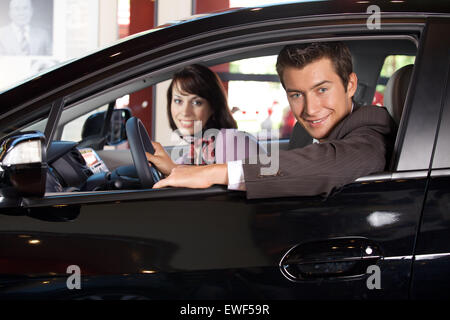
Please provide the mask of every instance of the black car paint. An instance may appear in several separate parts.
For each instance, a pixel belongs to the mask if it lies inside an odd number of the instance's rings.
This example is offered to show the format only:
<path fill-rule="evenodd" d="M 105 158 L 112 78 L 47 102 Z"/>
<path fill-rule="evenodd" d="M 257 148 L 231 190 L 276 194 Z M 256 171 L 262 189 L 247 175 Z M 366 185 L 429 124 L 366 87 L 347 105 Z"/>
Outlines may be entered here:
<path fill-rule="evenodd" d="M 1 203 L 0 226 L 1 245 L 0 298 L 84 298 L 95 295 L 120 297 L 129 294 L 153 299 L 180 298 L 252 298 L 271 299 L 400 298 L 448 295 L 448 241 L 449 227 L 444 218 L 448 211 L 448 175 L 429 179 L 432 151 L 428 150 L 416 164 L 413 154 L 408 154 L 409 177 L 403 172 L 394 172 L 390 177 L 356 182 L 346 186 L 327 198 L 311 197 L 247 200 L 244 193 L 228 191 L 220 186 L 201 191 L 181 189 L 122 191 L 50 196 L 44 199 L 24 198 L 19 209 L 8 199 Z M 442 74 L 448 70 L 448 60 L 442 52 L 446 47 L 442 44 L 434 61 L 430 61 L 438 39 L 448 34 L 449 19 L 435 20 L 429 18 L 427 28 L 422 34 L 415 79 L 411 85 L 415 93 L 407 102 L 407 112 L 401 125 L 397 151 L 401 155 L 408 150 L 417 150 L 417 140 L 424 146 L 434 146 L 442 100 L 446 92 L 442 85 Z M 380 247 L 383 256 L 377 263 L 382 272 L 381 290 L 369 290 L 366 283 L 369 274 L 292 282 L 283 276 L 279 265 L 286 253 L 297 245 L 344 238 L 366 238 Z M 145 56 L 149 39 L 156 40 L 153 44 L 156 48 L 169 31 L 161 30 L 133 40 L 108 49 L 3 94 L 0 99 L 3 103 L 12 101 L 16 91 L 29 92 L 29 101 L 19 100 L 5 111 L 38 109 L 60 97 L 74 93 L 83 86 L 108 77 L 125 66 L 138 65 L 140 59 L 130 59 L 138 52 Z M 170 27 L 171 37 L 200 30 L 212 19 L 218 19 L 216 26 L 230 28 L 230 20 L 237 24 L 270 22 L 274 17 L 284 18 L 295 17 L 294 6 L 261 9 L 259 14 L 246 10 L 193 22 L 189 30 L 183 25 Z M 55 78 L 66 84 L 71 82 L 66 73 L 67 68 L 81 66 L 83 61 L 87 67 L 79 69 L 79 82 L 72 87 L 64 85 L 50 93 L 39 91 L 45 83 L 52 85 Z M 66 286 L 66 267 L 73 264 L 79 265 L 82 272 L 82 290 L 69 291 Z M 360 11 L 353 6 L 332 7 L 320 4 L 308 4 L 302 12 L 319 14 Z M 11 113 L 0 118 L 1 127 L 8 121 L 17 121 L 16 116 Z M 102 59 L 106 53 L 123 52 L 119 58 Z M 92 65 L 106 73 L 89 76 Z M 372 217 L 389 217 L 381 223 Z M 434 11 L 426 6 L 417 12 Z M 427 100 L 427 109 L 419 108 Z M 167 43 L 178 41 L 169 37 Z M 120 58 L 121 63 L 109 62 Z M 402 19 L 396 17 L 400 27 Z M 427 254 L 440 254 L 432 258 Z"/>
<path fill-rule="evenodd" d="M 432 168 L 430 176 L 426 201 L 424 207 L 423 216 L 416 251 L 416 262 L 414 266 L 414 277 L 412 285 L 412 290 L 413 298 L 424 299 L 448 297 L 448 289 L 450 285 L 450 225 L 449 221 L 450 203 L 450 172 L 449 168 L 450 164 L 449 148 L 450 144 L 449 136 L 450 124 L 450 97 L 449 93 L 450 77 L 450 66 L 447 66 L 447 79 L 445 83 L 445 88 L 441 103 L 442 107 L 441 112 L 441 118 L 436 139 L 435 150 L 432 162 Z"/>
<path fill-rule="evenodd" d="M 26 216 L 9 218 L 21 229 L 7 236 L 11 239 L 0 243 L 11 245 L 11 256 L 28 257 L 36 256 L 35 263 L 20 267 L 20 274 L 38 277 L 39 281 L 53 281 L 48 272 L 54 272 L 65 279 L 65 267 L 75 264 L 87 273 L 82 279 L 89 279 L 93 276 L 115 275 L 116 281 L 150 270 L 156 272 L 145 276 L 150 283 L 152 277 L 175 277 L 181 284 L 191 281 L 192 272 L 196 274 L 196 282 L 190 282 L 190 291 L 200 290 L 194 296 L 188 295 L 179 298 L 208 298 L 208 293 L 202 294 L 202 287 L 210 283 L 219 274 L 230 281 L 237 281 L 237 288 L 230 284 L 224 287 L 218 287 L 223 298 L 239 297 L 246 298 L 258 297 L 271 299 L 288 298 L 364 298 L 381 295 L 385 298 L 407 298 L 415 232 L 423 200 L 424 180 L 377 182 L 351 185 L 326 201 L 319 197 L 304 199 L 292 199 L 257 201 L 247 201 L 242 193 L 220 190 L 214 195 L 178 197 L 174 202 L 173 197 L 157 200 L 123 201 L 78 206 L 79 215 L 71 221 L 59 223 L 45 222 Z M 363 237 L 375 242 L 383 249 L 383 260 L 379 263 L 383 273 L 381 292 L 371 291 L 366 288 L 367 275 L 356 278 L 330 279 L 292 283 L 284 278 L 277 267 L 286 252 L 297 244 L 322 239 L 345 237 L 350 236 Z M 395 219 L 383 226 L 374 225 L 370 217 L 395 212 Z M 42 272 L 42 265 L 49 261 L 55 261 L 47 272 Z M 173 283 L 172 297 L 178 297 L 179 286 Z M 29 244 L 30 239 L 40 239 L 39 245 Z M 127 245 L 118 246 L 122 238 L 134 240 L 125 240 Z M 66 213 L 68 207 L 58 209 Z M 153 289 L 149 289 L 148 294 L 154 295 Z"/>

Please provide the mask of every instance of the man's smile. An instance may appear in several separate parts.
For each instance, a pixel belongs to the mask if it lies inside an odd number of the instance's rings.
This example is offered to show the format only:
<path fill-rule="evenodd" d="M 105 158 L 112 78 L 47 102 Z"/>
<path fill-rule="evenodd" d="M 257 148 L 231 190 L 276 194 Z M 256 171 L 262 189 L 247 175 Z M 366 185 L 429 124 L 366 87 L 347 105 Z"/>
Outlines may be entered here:
<path fill-rule="evenodd" d="M 321 118 L 312 119 L 312 120 L 307 119 L 303 118 L 304 121 L 308 123 L 311 127 L 317 127 L 321 125 L 329 118 L 330 114 L 327 115 Z"/>

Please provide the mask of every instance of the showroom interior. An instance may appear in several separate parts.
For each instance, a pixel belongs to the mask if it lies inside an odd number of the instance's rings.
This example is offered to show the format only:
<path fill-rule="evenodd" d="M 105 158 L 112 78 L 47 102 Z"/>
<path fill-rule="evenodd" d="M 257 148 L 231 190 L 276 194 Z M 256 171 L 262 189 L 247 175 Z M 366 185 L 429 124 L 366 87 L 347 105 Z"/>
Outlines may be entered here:
<path fill-rule="evenodd" d="M 3 75 L 0 79 L 0 92 L 16 85 L 27 79 L 35 77 L 71 60 L 78 59 L 99 49 L 107 47 L 126 37 L 163 25 L 198 17 L 205 13 L 220 12 L 231 8 L 254 7 L 294 1 L 270 0 L 97 0 L 19 0 L 25 3 L 30 2 L 32 6 L 31 26 L 40 28 L 48 35 L 48 48 L 44 51 L 21 54 L 0 51 L 0 69 Z M 240 128 L 250 131 L 258 131 L 263 126 L 280 127 L 288 109 L 283 90 L 278 82 L 274 66 L 274 57 L 265 61 L 246 61 L 246 71 L 238 70 L 240 66 L 234 66 L 235 71 L 230 74 L 230 64 L 212 67 L 221 78 L 228 92 L 230 108 L 237 110 L 234 114 Z M 165 112 L 156 112 L 166 101 L 166 92 L 169 82 L 163 82 L 152 88 L 148 88 L 124 97 L 122 106 L 130 109 L 133 115 L 141 118 L 153 138 L 164 143 L 169 133 L 162 129 L 156 133 L 151 123 L 167 122 Z M 258 101 L 251 100 L 245 101 L 245 94 L 238 91 L 243 90 L 242 81 L 236 80 L 244 80 L 248 84 L 253 83 L 259 87 L 253 89 L 279 97 L 270 101 L 262 95 Z M 10 0 L 5 0 L 0 3 L 0 27 L 11 23 L 9 11 Z M 266 112 L 253 111 L 267 101 Z M 243 101 L 238 107 L 234 101 Z M 259 69 L 271 69 L 264 71 L 260 72 Z M 261 63 L 268 67 L 261 68 Z M 250 105 L 259 104 L 257 108 Z M 243 109 L 243 104 L 248 110 Z"/>

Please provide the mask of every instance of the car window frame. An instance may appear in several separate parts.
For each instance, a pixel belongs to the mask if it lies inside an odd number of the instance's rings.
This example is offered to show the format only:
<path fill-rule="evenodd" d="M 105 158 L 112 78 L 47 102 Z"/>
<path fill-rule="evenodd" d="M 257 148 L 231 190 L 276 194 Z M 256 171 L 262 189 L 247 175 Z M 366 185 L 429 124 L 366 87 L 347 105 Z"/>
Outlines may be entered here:
<path fill-rule="evenodd" d="M 150 81 L 158 82 L 165 78 L 160 75 L 171 73 L 185 65 L 197 62 L 210 61 L 215 61 L 222 57 L 232 55 L 236 55 L 240 53 L 267 47 L 285 45 L 291 43 L 310 42 L 314 40 L 324 41 L 339 40 L 367 39 L 406 38 L 417 41 L 413 34 L 424 27 L 423 21 L 415 24 L 415 28 L 411 31 L 405 32 L 399 35 L 393 35 L 379 34 L 371 36 L 350 35 L 330 37 L 318 37 L 314 39 L 296 39 L 287 41 L 271 42 L 260 45 L 247 46 L 200 56 L 192 59 L 188 59 L 172 65 L 158 69 L 135 78 L 122 82 L 117 85 L 78 100 L 73 99 L 74 95 L 83 96 L 79 93 L 72 94 L 72 98 L 68 97 L 63 101 L 69 101 L 67 107 L 81 103 L 88 103 L 96 99 L 99 101 L 105 101 L 118 98 L 130 92 L 130 88 L 136 89 L 136 82 L 142 83 L 143 87 L 148 87 Z M 23 202 L 29 206 L 57 203 L 71 199 L 77 203 L 84 203 L 101 201 L 102 198 L 106 201 L 111 201 L 119 195 L 123 195 L 123 199 L 143 199 L 200 194 L 204 192 L 222 193 L 233 192 L 221 187 L 214 186 L 206 191 L 192 190 L 188 191 L 178 190 L 178 192 L 162 193 L 166 190 L 135 190 L 101 191 L 82 193 L 78 192 L 67 194 L 50 194 L 41 199 L 39 204 L 31 200 Z M 383 173 L 359 178 L 354 182 L 359 183 L 367 181 L 393 179 L 397 178 L 395 172 Z M 423 174 L 421 172 L 417 172 L 415 176 Z M 159 196 L 154 193 L 161 193 Z"/>
<path fill-rule="evenodd" d="M 396 156 L 393 160 L 392 167 L 401 175 L 405 173 L 406 177 L 411 171 L 426 171 L 428 175 L 431 169 L 433 152 L 435 145 L 440 118 L 441 102 L 445 93 L 441 86 L 447 79 L 447 68 L 442 68 L 442 65 L 449 66 L 448 55 L 448 46 L 450 42 L 444 35 L 449 35 L 450 18 L 431 17 L 427 21 L 420 44 L 410 82 L 407 96 L 405 101 L 403 114 L 400 122 L 394 152 Z M 412 167 L 410 159 L 414 159 L 414 165 L 420 164 L 420 168 Z M 432 70 L 433 77 L 425 77 Z"/>
<path fill-rule="evenodd" d="M 450 156 L 449 158 L 450 150 L 450 145 L 449 141 L 450 137 L 450 64 L 447 71 L 448 75 L 444 91 L 445 96 L 443 99 L 442 108 L 440 114 L 440 119 L 438 131 L 436 138 L 435 148 L 433 153 L 432 168 L 435 171 L 434 174 L 435 177 L 440 171 L 440 175 L 450 175 Z M 450 48 L 449 50 L 449 56 L 450 54 Z"/>
<path fill-rule="evenodd" d="M 417 39 L 410 35 L 375 35 L 373 36 L 339 36 L 331 38 L 326 38 L 307 39 L 284 41 L 271 43 L 234 49 L 202 56 L 193 59 L 182 61 L 167 67 L 162 68 L 132 79 L 111 87 L 105 90 L 83 98 L 74 102 L 69 101 L 73 99 L 69 98 L 65 99 L 70 102 L 63 109 L 67 109 L 86 104 L 90 104 L 93 106 L 89 109 L 94 109 L 102 104 L 106 104 L 123 96 L 142 89 L 157 85 L 157 84 L 170 79 L 172 74 L 177 70 L 187 65 L 194 63 L 201 63 L 209 65 L 216 65 L 224 63 L 224 60 L 215 61 L 224 57 L 228 57 L 226 61 L 234 61 L 243 59 L 239 54 L 251 52 L 258 52 L 258 50 L 265 49 L 272 47 L 276 48 L 285 45 L 295 43 L 307 43 L 315 40 L 322 41 L 331 41 L 366 40 L 396 39 L 409 40 L 418 45 Z M 270 55 L 274 53 L 270 53 L 259 55 L 251 55 L 248 57 L 256 57 Z M 153 109 L 152 119 L 156 119 L 155 114 L 155 109 Z"/>

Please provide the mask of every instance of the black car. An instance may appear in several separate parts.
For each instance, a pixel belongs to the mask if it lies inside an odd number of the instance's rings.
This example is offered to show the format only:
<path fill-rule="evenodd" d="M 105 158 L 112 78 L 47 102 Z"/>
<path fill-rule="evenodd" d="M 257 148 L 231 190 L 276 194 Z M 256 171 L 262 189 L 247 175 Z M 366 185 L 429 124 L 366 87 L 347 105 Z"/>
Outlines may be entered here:
<path fill-rule="evenodd" d="M 369 2 L 380 9 L 378 26 L 366 1 L 323 1 L 239 9 L 209 15 L 151 30 L 42 74 L 0 94 L 1 177 L 0 220 L 0 299 L 327 299 L 392 299 L 449 297 L 450 278 L 450 5 L 445 2 L 391 1 Z M 164 134 L 165 110 L 153 101 L 160 83 L 169 79 L 176 70 L 188 64 L 200 63 L 213 67 L 261 57 L 276 56 L 284 44 L 337 40 L 345 42 L 351 50 L 359 83 L 355 100 L 361 104 L 372 104 L 378 86 L 385 86 L 384 103 L 398 124 L 398 132 L 389 170 L 360 178 L 326 197 L 294 197 L 248 200 L 245 193 L 217 186 L 202 190 L 180 188 L 150 189 L 134 166 L 132 154 L 137 152 L 125 132 L 125 122 L 132 117 L 141 118 L 152 139 L 158 141 Z M 259 75 L 222 71 L 222 80 L 268 82 L 280 86 L 274 72 Z M 138 115 L 133 108 L 119 108 L 119 99 L 147 91 L 149 97 Z M 384 61 L 390 56 L 406 56 L 411 63 L 399 68 L 389 77 L 380 76 Z M 288 149 L 292 140 L 272 138 L 261 141 L 269 149 L 276 147 Z M 67 132 L 78 133 L 73 139 Z M 130 141 L 131 151 L 125 147 Z"/>

